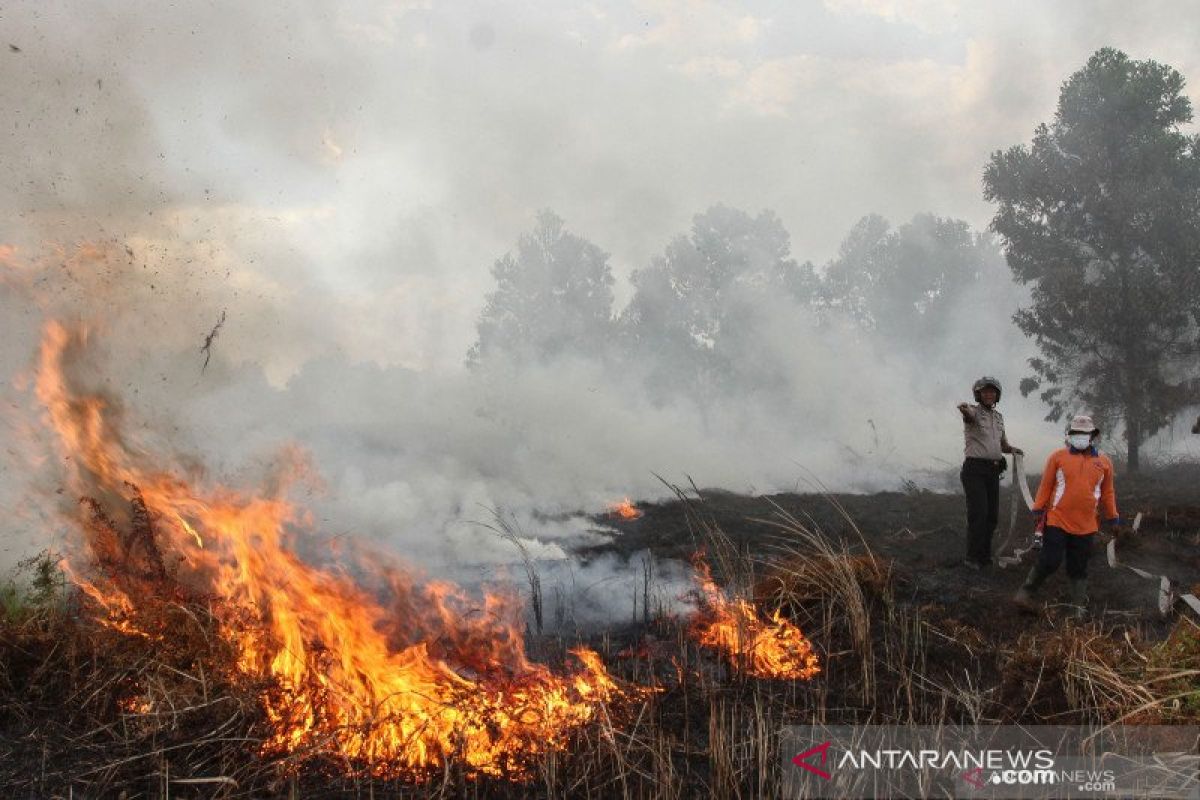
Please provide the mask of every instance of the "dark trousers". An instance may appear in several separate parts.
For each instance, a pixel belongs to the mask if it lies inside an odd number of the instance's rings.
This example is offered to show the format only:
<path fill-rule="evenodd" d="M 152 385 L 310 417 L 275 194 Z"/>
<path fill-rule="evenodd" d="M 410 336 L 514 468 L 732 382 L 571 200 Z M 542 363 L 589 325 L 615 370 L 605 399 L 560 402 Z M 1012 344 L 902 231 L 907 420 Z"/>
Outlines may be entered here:
<path fill-rule="evenodd" d="M 1039 560 L 1039 570 L 1043 578 L 1055 571 L 1065 558 L 1067 576 L 1072 579 L 1086 579 L 1088 563 L 1096 534 L 1072 534 L 1054 526 L 1045 526 L 1043 534 L 1043 543 Z"/>
<path fill-rule="evenodd" d="M 999 511 L 999 487 L 1002 462 L 968 458 L 964 462 L 960 475 L 966 497 L 967 509 L 967 521 L 966 558 L 980 564 L 991 564 L 992 537 L 997 526 Z"/>

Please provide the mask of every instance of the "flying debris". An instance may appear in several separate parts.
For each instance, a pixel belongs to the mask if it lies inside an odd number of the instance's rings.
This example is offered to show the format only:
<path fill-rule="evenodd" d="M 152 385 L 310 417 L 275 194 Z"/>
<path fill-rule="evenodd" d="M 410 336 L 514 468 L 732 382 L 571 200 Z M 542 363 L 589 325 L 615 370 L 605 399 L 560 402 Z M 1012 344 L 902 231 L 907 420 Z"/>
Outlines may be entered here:
<path fill-rule="evenodd" d="M 211 357 L 211 348 L 223 325 L 226 319 L 226 311 L 222 310 L 219 320 L 207 335 L 204 342 L 200 350 L 204 355 L 204 361 L 201 370 L 202 374 L 206 369 Z"/>

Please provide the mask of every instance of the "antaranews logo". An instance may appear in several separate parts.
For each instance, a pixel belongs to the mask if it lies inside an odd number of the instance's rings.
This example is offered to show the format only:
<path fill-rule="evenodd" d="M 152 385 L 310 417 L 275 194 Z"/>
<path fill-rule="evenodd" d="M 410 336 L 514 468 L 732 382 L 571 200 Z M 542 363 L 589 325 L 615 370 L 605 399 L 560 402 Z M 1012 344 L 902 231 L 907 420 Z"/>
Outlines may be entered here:
<path fill-rule="evenodd" d="M 831 780 L 831 773 L 820 768 L 808 761 L 809 758 L 819 755 L 822 767 L 826 762 L 828 757 L 828 751 L 831 746 L 832 741 L 825 741 L 806 750 L 796 755 L 791 759 L 793 764 L 821 777 L 826 780 Z"/>
<path fill-rule="evenodd" d="M 791 757 L 792 764 L 827 781 L 832 779 L 831 769 L 848 766 L 855 770 L 949 770 L 957 773 L 964 783 L 980 789 L 987 784 L 1052 784 L 1056 782 L 1053 753 L 1046 749 L 985 749 L 981 750 L 922 748 L 847 749 L 836 759 L 829 754 L 834 740 L 826 740 Z"/>
<path fill-rule="evenodd" d="M 1119 726 L 1098 732 L 1075 726 L 981 726 L 970 728 L 915 726 L 785 726 L 780 737 L 779 759 L 786 796 L 869 799 L 883 795 L 914 796 L 929 794 L 980 797 L 1014 792 L 1026 797 L 1080 796 L 1099 797 L 1110 795 L 1120 787 L 1122 795 L 1200 799 L 1197 789 L 1200 757 L 1194 754 L 1196 726 Z"/>

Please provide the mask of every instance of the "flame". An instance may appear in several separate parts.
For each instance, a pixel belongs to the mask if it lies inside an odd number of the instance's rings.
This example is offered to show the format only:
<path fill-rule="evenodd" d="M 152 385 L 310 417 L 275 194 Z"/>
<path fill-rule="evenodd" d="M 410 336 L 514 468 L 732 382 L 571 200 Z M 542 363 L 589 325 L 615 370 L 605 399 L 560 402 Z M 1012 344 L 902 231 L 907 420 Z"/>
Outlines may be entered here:
<path fill-rule="evenodd" d="M 634 520 L 643 516 L 643 512 L 636 508 L 632 501 L 627 496 L 623 500 L 609 504 L 608 509 L 609 514 L 616 516 L 624 520 Z"/>
<path fill-rule="evenodd" d="M 18 254 L 18 246 L 0 243 L 0 286 L 21 286 L 28 281 L 28 269 Z"/>
<path fill-rule="evenodd" d="M 124 633 L 155 639 L 172 635 L 168 626 L 154 627 L 145 609 L 153 596 L 186 591 L 210 599 L 221 634 L 237 653 L 233 672 L 254 686 L 271 685 L 259 695 L 271 728 L 263 752 L 334 754 L 383 776 L 422 776 L 458 758 L 471 774 L 521 776 L 532 755 L 565 748 L 574 732 L 603 713 L 605 703 L 637 698 L 649 690 L 617 684 L 595 652 L 582 648 L 571 651 L 578 666 L 562 675 L 526 658 L 518 599 L 507 593 L 487 593 L 480 602 L 452 583 L 416 581 L 409 572 L 372 554 L 352 577 L 348 568 L 316 567 L 295 554 L 295 531 L 307 523 L 306 515 L 283 498 L 287 484 L 267 495 L 248 495 L 224 486 L 201 487 L 147 465 L 150 456 L 123 439 L 114 422 L 115 405 L 100 395 L 74 392 L 66 372 L 86 343 L 86 331 L 49 322 L 44 331 L 34 386 L 49 426 L 56 433 L 72 491 L 83 497 L 78 519 L 88 547 L 66 559 L 63 570 L 93 604 L 100 621 Z M 106 509 L 127 508 L 127 519 L 113 520 Z M 132 700 L 126 710 L 143 708 Z"/>
<path fill-rule="evenodd" d="M 729 599 L 714 580 L 707 564 L 698 557 L 694 561 L 696 582 L 700 585 L 702 611 L 692 623 L 692 632 L 700 644 L 717 650 L 725 655 L 731 663 L 753 677 L 794 680 L 808 680 L 820 672 L 819 661 L 810 643 L 797 626 L 785 618 L 776 610 L 765 621 L 751 603 L 741 598 Z"/>

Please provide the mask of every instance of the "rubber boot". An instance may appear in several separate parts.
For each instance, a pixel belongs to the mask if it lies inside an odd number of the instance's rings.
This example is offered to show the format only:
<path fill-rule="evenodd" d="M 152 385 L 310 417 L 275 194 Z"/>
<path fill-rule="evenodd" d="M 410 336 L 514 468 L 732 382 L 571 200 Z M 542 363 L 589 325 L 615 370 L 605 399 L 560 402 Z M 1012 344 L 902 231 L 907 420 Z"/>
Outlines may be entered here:
<path fill-rule="evenodd" d="M 1081 620 L 1086 619 L 1088 599 L 1087 594 L 1087 582 L 1084 577 L 1083 579 L 1070 579 L 1070 600 L 1073 607 L 1073 614 L 1075 618 Z"/>
<path fill-rule="evenodd" d="M 1026 611 L 1034 612 L 1038 610 L 1033 596 L 1048 574 L 1039 562 L 1034 564 L 1027 576 L 1024 583 L 1013 597 L 1013 602 Z"/>

